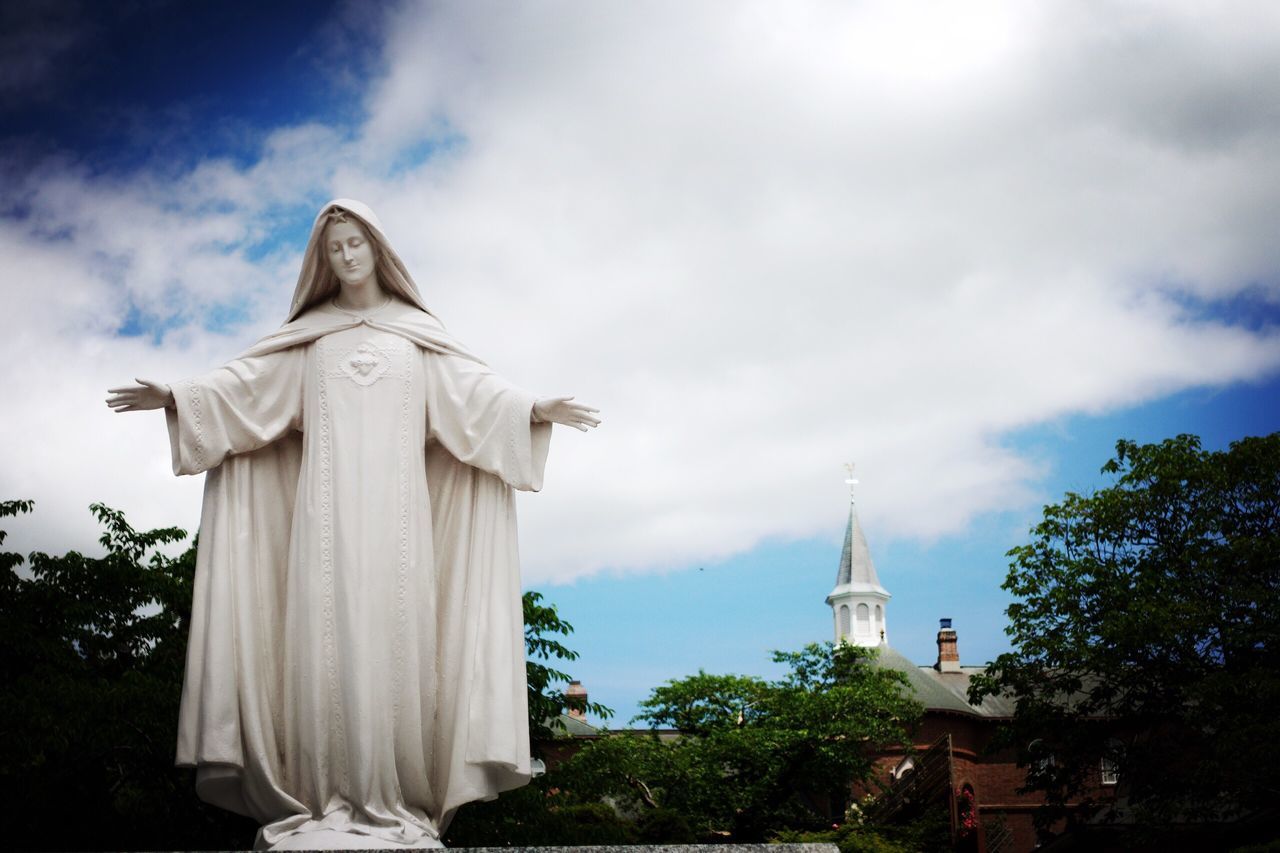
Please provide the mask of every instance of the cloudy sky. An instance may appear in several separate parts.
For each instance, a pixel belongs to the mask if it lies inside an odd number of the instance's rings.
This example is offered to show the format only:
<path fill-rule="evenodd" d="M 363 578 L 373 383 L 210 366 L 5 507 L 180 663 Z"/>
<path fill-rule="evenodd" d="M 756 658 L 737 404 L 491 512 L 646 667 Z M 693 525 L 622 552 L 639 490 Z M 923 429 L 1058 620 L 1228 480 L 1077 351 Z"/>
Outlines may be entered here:
<path fill-rule="evenodd" d="M 696 670 L 772 673 L 767 651 L 830 638 L 829 592 L 848 506 L 843 463 L 857 461 L 859 513 L 887 588 L 889 641 L 913 659 L 930 663 L 937 617 L 954 617 L 965 663 L 981 663 L 1003 650 L 1005 555 L 1055 496 L 1104 484 L 1097 471 L 1120 436 L 1152 441 L 1194 431 L 1213 447 L 1280 428 L 1280 8 L 1272 3 L 555 2 L 521 3 L 3 3 L 0 9 L 0 245 L 7 271 L 0 325 L 0 498 L 34 497 L 37 513 L 8 526 L 18 549 L 95 548 L 91 500 L 123 508 L 137 526 L 197 525 L 200 478 L 173 479 L 162 417 L 109 413 L 103 389 L 136 376 L 175 380 L 225 361 L 283 320 L 311 217 L 328 197 L 358 197 L 376 209 L 431 305 L 455 335 L 511 379 L 539 393 L 573 393 L 604 410 L 600 431 L 556 434 L 545 491 L 520 502 L 525 578 L 577 625 L 578 676 L 625 721 L 651 686 Z"/>

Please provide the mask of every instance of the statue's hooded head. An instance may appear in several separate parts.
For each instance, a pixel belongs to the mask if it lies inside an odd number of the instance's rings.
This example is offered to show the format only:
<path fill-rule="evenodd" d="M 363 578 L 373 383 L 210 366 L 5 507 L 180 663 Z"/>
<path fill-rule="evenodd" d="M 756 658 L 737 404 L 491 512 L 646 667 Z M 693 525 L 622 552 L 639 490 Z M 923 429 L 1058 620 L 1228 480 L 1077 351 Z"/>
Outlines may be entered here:
<path fill-rule="evenodd" d="M 332 221 L 354 222 L 364 230 L 374 249 L 376 273 L 379 285 L 388 294 L 399 298 L 429 313 L 413 280 L 402 261 L 388 242 L 380 222 L 372 210 L 361 202 L 349 199 L 336 199 L 324 205 L 315 220 L 305 252 L 299 277 L 291 305 L 288 322 L 295 320 L 308 309 L 336 296 L 341 286 L 324 249 L 325 230 Z"/>

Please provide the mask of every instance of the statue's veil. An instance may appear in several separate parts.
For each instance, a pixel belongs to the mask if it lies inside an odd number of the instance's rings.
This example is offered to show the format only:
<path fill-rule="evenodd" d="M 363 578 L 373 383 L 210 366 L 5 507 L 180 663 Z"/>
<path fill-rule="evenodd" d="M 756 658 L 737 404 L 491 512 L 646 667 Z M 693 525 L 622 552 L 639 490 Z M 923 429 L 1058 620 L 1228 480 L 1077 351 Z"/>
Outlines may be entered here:
<path fill-rule="evenodd" d="M 323 239 L 330 213 L 339 210 L 362 226 L 374 244 L 376 257 L 376 272 L 379 284 L 388 294 L 396 296 L 429 314 L 415 283 L 401 259 L 391 246 L 375 213 L 364 203 L 350 199 L 336 199 L 325 204 L 316 217 L 305 252 L 301 269 L 286 322 L 292 322 L 310 308 L 339 294 L 339 284 L 324 251 Z"/>

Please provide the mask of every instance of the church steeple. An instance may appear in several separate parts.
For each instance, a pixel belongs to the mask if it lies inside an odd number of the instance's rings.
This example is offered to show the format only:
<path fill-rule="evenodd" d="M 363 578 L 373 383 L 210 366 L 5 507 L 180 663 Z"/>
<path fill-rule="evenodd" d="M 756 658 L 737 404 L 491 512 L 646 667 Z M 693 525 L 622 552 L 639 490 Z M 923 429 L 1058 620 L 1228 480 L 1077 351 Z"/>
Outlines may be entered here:
<path fill-rule="evenodd" d="M 852 486 L 858 482 L 852 478 L 852 463 L 848 467 L 851 476 L 846 481 L 850 486 L 850 511 L 835 587 L 825 600 L 832 608 L 836 642 L 844 642 L 871 647 L 887 643 L 886 608 L 890 595 L 880 583 L 857 515 Z"/>

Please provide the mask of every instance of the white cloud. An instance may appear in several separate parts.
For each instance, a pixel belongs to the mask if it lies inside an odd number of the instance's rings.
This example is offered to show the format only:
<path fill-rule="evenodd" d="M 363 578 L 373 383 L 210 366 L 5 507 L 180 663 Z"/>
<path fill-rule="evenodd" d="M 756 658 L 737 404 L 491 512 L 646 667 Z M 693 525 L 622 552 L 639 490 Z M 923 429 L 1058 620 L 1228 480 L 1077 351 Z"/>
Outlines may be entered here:
<path fill-rule="evenodd" d="M 975 4 L 947 8 L 898 3 L 408 4 L 388 22 L 384 78 L 370 85 L 367 122 L 352 135 L 315 127 L 281 128 L 254 167 L 207 163 L 176 183 L 136 175 L 120 186 L 75 173 L 41 180 L 29 223 L 0 222 L 0 238 L 30 264 L 36 284 L 6 321 L 50 357 L 25 373 L 11 336 L 0 382 L 38 404 L 45 449 L 33 454 L 17 440 L 29 419 L 5 418 L 5 493 L 45 496 L 61 511 L 111 493 L 142 523 L 195 523 L 196 489 L 171 485 L 161 427 L 140 417 L 91 420 L 99 386 L 147 368 L 162 377 L 198 370 L 228 355 L 283 313 L 297 260 L 284 255 L 254 264 L 245 251 L 291 207 L 331 192 L 372 202 L 433 305 L 462 339 L 514 379 L 546 393 L 574 392 L 604 408 L 605 426 L 593 435 L 557 434 L 546 493 L 522 501 L 524 552 L 533 582 L 607 568 L 660 568 L 740 551 L 766 536 L 807 536 L 841 524 L 841 462 L 861 460 L 864 521 L 888 535 L 933 536 L 962 529 L 977 514 L 1026 502 L 1041 470 L 1000 443 L 1006 431 L 1074 412 L 1102 412 L 1187 388 L 1259 378 L 1280 366 L 1280 337 L 1196 319 L 1179 300 L 1227 297 L 1248 287 L 1276 300 L 1280 250 L 1270 232 L 1280 210 L 1274 93 L 1280 84 L 1280 23 L 1269 7 L 1106 4 Z M 164 349 L 104 336 L 124 291 L 157 311 L 249 298 L 252 321 L 235 342 L 186 328 Z M 430 139 L 454 144 L 416 168 L 392 175 L 387 164 Z M 31 238 L 31 222 L 72 231 L 60 241 Z M 66 542 L 83 517 L 49 519 Z"/>

